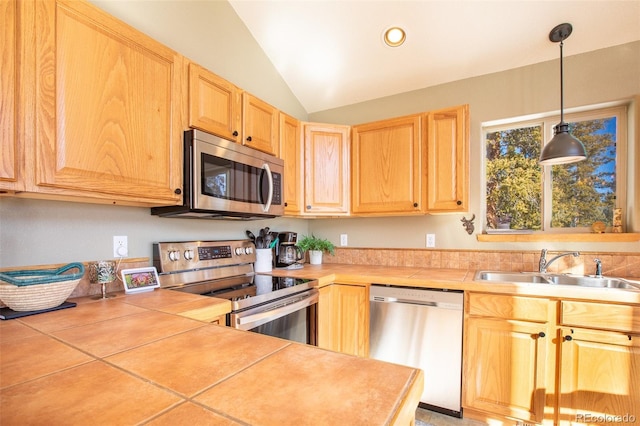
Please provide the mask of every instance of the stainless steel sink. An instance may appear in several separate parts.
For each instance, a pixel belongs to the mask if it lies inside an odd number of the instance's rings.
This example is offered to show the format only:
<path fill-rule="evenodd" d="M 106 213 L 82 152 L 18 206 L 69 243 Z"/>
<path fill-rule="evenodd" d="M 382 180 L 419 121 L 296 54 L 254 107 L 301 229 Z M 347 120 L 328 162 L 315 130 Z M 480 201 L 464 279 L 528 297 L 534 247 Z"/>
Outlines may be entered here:
<path fill-rule="evenodd" d="M 640 284 L 633 283 L 622 279 L 606 277 L 583 276 L 569 275 L 553 275 L 548 277 L 552 283 L 560 285 L 574 285 L 587 287 L 608 288 L 615 288 L 640 290 Z"/>
<path fill-rule="evenodd" d="M 535 283 L 550 284 L 551 282 L 546 278 L 545 274 L 522 272 L 510 272 L 488 271 L 478 271 L 473 279 L 476 281 L 504 282 L 527 283 Z"/>
<path fill-rule="evenodd" d="M 498 282 L 525 283 L 555 285 L 572 285 L 584 287 L 609 288 L 640 290 L 640 284 L 624 280 L 619 278 L 571 275 L 524 272 L 478 271 L 474 278 L 475 281 Z"/>

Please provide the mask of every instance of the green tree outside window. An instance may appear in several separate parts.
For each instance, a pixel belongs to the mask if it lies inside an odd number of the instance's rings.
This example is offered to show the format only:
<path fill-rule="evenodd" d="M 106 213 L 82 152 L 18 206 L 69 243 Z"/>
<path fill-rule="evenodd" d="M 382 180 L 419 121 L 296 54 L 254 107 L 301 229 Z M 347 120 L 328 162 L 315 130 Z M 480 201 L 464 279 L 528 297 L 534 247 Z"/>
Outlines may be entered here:
<path fill-rule="evenodd" d="M 551 214 L 550 223 L 552 228 L 572 228 L 589 227 L 597 220 L 611 226 L 613 210 L 616 206 L 616 142 L 617 123 L 615 116 L 607 118 L 570 122 L 570 132 L 585 145 L 588 157 L 585 161 L 571 164 L 551 166 L 551 193 L 545 198 L 543 181 L 544 171 L 538 162 L 545 132 L 544 123 L 520 127 L 512 127 L 490 131 L 485 134 L 486 150 L 485 164 L 486 182 L 486 225 L 488 229 L 543 230 L 545 221 L 543 202 L 551 202 Z"/>

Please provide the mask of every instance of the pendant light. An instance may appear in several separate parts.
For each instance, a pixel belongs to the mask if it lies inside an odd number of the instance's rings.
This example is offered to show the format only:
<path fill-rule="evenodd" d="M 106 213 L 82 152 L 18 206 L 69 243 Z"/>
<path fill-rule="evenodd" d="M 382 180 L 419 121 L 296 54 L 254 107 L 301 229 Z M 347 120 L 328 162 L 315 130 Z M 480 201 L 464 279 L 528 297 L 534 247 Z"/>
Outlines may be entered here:
<path fill-rule="evenodd" d="M 542 165 L 547 165 L 566 164 L 581 161 L 586 159 L 586 151 L 583 144 L 569 133 L 569 125 L 564 122 L 564 118 L 563 111 L 564 107 L 563 94 L 563 41 L 568 38 L 572 31 L 572 26 L 568 23 L 564 23 L 553 28 L 549 35 L 549 39 L 553 42 L 560 42 L 560 50 L 561 102 L 561 122 L 554 127 L 554 137 L 544 146 L 540 156 L 539 163 Z"/>

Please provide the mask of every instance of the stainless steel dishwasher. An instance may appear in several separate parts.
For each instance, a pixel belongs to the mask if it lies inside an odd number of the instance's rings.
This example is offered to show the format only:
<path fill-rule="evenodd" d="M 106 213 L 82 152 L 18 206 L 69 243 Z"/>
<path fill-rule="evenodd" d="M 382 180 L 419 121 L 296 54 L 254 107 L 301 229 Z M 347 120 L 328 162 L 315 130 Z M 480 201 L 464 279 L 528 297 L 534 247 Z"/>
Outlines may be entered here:
<path fill-rule="evenodd" d="M 456 417 L 462 417 L 462 410 L 461 406 L 463 293 L 459 291 L 390 286 L 374 283 L 370 288 L 370 358 L 423 369 L 425 377 L 425 388 L 419 403 L 421 407 Z"/>

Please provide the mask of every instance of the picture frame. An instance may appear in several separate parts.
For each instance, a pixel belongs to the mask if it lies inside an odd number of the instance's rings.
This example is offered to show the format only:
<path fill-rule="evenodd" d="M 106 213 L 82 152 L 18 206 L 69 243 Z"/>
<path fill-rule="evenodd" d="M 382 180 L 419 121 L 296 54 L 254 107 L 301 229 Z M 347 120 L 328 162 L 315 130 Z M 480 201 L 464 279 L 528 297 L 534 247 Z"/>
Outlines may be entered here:
<path fill-rule="evenodd" d="M 145 267 L 143 268 L 134 268 L 121 270 L 121 276 L 124 289 L 126 294 L 138 293 L 150 291 L 160 287 L 159 278 L 155 267 Z"/>

